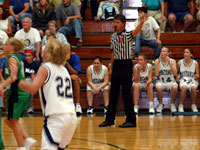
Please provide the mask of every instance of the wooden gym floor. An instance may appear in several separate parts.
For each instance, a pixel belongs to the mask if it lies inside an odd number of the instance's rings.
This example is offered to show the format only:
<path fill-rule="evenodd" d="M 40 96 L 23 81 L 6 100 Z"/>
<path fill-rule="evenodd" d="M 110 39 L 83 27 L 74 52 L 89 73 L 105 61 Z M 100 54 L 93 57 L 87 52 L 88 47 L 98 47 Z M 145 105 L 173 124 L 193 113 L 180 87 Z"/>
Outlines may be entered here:
<path fill-rule="evenodd" d="M 99 128 L 98 124 L 104 121 L 104 117 L 95 115 L 88 117 L 86 116 L 78 117 L 79 122 L 74 136 L 68 149 L 71 150 L 200 150 L 200 116 L 185 116 L 155 115 L 153 116 L 145 115 L 137 117 L 137 123 L 138 123 L 136 128 L 126 128 L 124 129 L 118 128 L 118 125 L 124 122 L 125 116 L 116 116 L 116 127 L 111 127 Z M 39 116 L 34 117 L 25 117 L 21 119 L 21 123 L 30 136 L 38 140 L 37 144 L 30 150 L 39 150 L 40 148 L 41 133 L 43 121 L 43 117 Z M 16 150 L 16 142 L 13 134 L 11 130 L 3 123 L 3 137 L 6 150 Z"/>

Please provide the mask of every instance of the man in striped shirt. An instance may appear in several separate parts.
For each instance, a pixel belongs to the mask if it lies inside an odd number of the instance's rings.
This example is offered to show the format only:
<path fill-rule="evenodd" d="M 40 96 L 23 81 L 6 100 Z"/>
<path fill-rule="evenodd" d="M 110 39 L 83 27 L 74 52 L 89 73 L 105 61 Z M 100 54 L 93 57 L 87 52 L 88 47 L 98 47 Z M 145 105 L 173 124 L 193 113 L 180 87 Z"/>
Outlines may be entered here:
<path fill-rule="evenodd" d="M 134 39 L 138 33 L 139 33 L 146 18 L 143 18 L 143 20 L 140 20 L 140 24 L 138 26 L 135 30 L 129 32 L 125 30 L 126 20 L 125 16 L 120 14 L 117 14 L 114 19 L 114 27 L 116 32 L 113 33 L 111 37 L 111 46 L 112 54 L 111 58 L 112 64 L 112 74 L 111 81 L 110 100 L 107 113 L 106 114 L 106 118 L 104 122 L 100 124 L 99 123 L 99 127 L 103 127 L 110 126 L 114 125 L 117 103 L 119 96 L 120 88 L 122 85 L 122 93 L 124 104 L 124 108 L 126 116 L 126 122 L 121 125 L 118 126 L 121 128 L 132 127 L 136 127 L 136 119 L 135 114 L 133 110 L 133 105 L 131 93 L 132 79 L 133 68 L 132 59 L 133 58 L 132 45 Z"/>

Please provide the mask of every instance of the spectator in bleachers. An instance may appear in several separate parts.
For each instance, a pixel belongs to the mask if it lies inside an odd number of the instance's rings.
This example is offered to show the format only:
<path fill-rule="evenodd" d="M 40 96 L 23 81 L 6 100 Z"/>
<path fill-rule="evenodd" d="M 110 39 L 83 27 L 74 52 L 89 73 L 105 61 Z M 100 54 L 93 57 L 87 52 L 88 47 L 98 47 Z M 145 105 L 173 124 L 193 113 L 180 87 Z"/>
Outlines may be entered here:
<path fill-rule="evenodd" d="M 12 34 L 12 29 L 11 22 L 7 17 L 6 19 L 6 15 L 4 7 L 0 5 L 0 30 L 1 30 L 5 31 L 8 35 Z"/>
<path fill-rule="evenodd" d="M 141 46 L 151 46 L 149 47 L 154 48 L 154 58 L 158 58 L 160 54 L 161 48 L 162 47 L 160 37 L 161 34 L 159 25 L 157 23 L 153 17 L 149 16 L 148 17 L 147 8 L 145 7 L 142 7 L 138 8 L 139 19 L 135 21 L 135 27 L 137 27 L 140 22 L 139 20 L 143 18 L 147 18 L 147 19 L 144 23 L 142 29 L 139 34 L 138 33 L 135 39 L 135 55 L 136 55 L 140 54 L 141 50 Z M 156 31 L 156 35 L 155 33 Z"/>
<path fill-rule="evenodd" d="M 49 0 L 50 3 L 55 9 L 56 10 L 58 6 L 62 3 L 62 0 Z M 80 0 L 71 0 L 71 2 L 75 3 L 79 9 L 80 11 L 81 9 L 81 7 L 82 5 Z"/>
<path fill-rule="evenodd" d="M 41 47 L 41 38 L 38 30 L 32 27 L 32 22 L 31 18 L 27 17 L 22 21 L 22 24 L 23 28 L 16 32 L 16 33 L 14 37 L 18 39 L 24 40 L 25 44 L 25 46 L 24 50 L 30 49 L 34 50 L 36 57 L 35 61 L 36 60 L 37 61 L 41 60 L 39 58 Z"/>
<path fill-rule="evenodd" d="M 82 46 L 83 41 L 82 38 L 82 31 L 83 25 L 82 25 L 80 12 L 77 6 L 70 0 L 63 0 L 63 2 L 57 7 L 56 11 L 56 15 L 59 29 L 58 32 L 63 33 L 68 39 L 69 37 L 69 36 L 75 33 L 76 37 L 77 41 L 78 39 L 77 45 L 78 47 Z M 64 26 L 62 26 L 62 23 L 64 23 Z"/>
<path fill-rule="evenodd" d="M 180 100 L 178 110 L 180 112 L 184 112 L 184 102 L 187 92 L 188 89 L 191 94 L 192 105 L 191 106 L 192 112 L 198 112 L 197 105 L 196 106 L 197 91 L 199 75 L 199 65 L 197 61 L 193 59 L 192 60 L 193 54 L 193 50 L 186 48 L 184 51 L 184 58 L 178 62 L 178 68 L 179 74 L 177 77 L 177 81 L 180 81 L 180 83 L 179 83 L 181 91 L 180 96 Z"/>
<path fill-rule="evenodd" d="M 91 6 L 91 12 L 93 21 L 94 20 L 96 20 L 97 13 L 98 7 L 99 5 L 98 0 L 84 0 L 80 1 L 82 2 L 81 12 L 81 15 L 84 21 L 85 17 L 85 14 L 86 8 L 90 8 Z"/>
<path fill-rule="evenodd" d="M 8 35 L 6 34 L 7 33 L 1 30 L 0 31 L 0 49 L 2 49 L 2 47 L 6 42 L 8 38 Z"/>
<path fill-rule="evenodd" d="M 20 24 L 26 16 L 27 17 L 33 18 L 32 17 L 32 10 L 30 6 L 29 0 L 10 0 L 9 3 L 9 9 L 10 17 L 9 15 L 8 19 L 11 20 L 11 24 L 13 29 L 15 29 L 15 24 L 18 23 Z"/>
<path fill-rule="evenodd" d="M 193 0 L 165 0 L 165 11 L 166 17 L 168 14 L 168 23 L 170 26 L 173 32 L 176 32 L 175 27 L 176 20 L 184 23 L 183 27 L 181 31 L 182 33 L 186 31 L 189 26 L 191 25 L 194 20 L 193 15 L 194 17 L 194 5 Z"/>
<path fill-rule="evenodd" d="M 67 69 L 70 75 L 72 81 L 73 87 L 74 100 L 75 102 L 73 103 L 76 103 L 75 108 L 77 115 L 81 115 L 82 113 L 82 109 L 80 103 L 80 88 L 81 80 L 78 75 L 79 74 L 81 70 L 80 57 L 75 53 L 71 51 L 70 52 L 70 57 L 65 66 Z M 68 43 L 67 46 L 69 45 Z"/>
<path fill-rule="evenodd" d="M 195 6 L 198 12 L 197 11 L 196 18 L 199 22 L 200 20 L 200 0 L 195 0 Z"/>
<path fill-rule="evenodd" d="M 157 106 L 156 111 L 161 114 L 164 107 L 163 102 L 163 90 L 166 90 L 171 92 L 171 101 L 170 108 L 171 112 L 176 112 L 177 110 L 175 104 L 176 97 L 178 89 L 178 85 L 174 77 L 178 76 L 177 75 L 176 61 L 173 59 L 169 57 L 169 50 L 167 47 L 163 47 L 161 51 L 160 56 L 159 58 L 155 60 L 155 75 L 157 78 L 156 85 L 157 95 L 159 103 L 158 108 Z"/>
<path fill-rule="evenodd" d="M 49 2 L 47 1 L 49 0 L 40 0 L 38 4 L 35 8 L 33 12 L 33 19 L 32 17 L 33 21 L 34 27 L 39 30 L 41 37 L 43 37 L 46 33 L 47 35 L 48 29 L 48 22 L 52 20 L 56 20 L 56 15 L 54 11 L 54 8 L 50 6 Z"/>
<path fill-rule="evenodd" d="M 119 8 L 118 6 L 120 5 L 117 5 L 118 1 L 116 0 L 103 0 L 105 1 L 101 1 L 99 6 L 98 9 L 96 20 L 110 20 L 115 18 L 113 17 L 117 14 L 119 14 Z"/>
<path fill-rule="evenodd" d="M 145 55 L 141 54 L 139 54 L 138 59 L 138 63 L 134 65 L 133 70 L 133 81 L 134 79 L 133 88 L 133 93 L 134 105 L 134 109 L 135 113 L 138 113 L 139 109 L 139 105 L 138 104 L 140 96 L 140 93 L 142 90 L 147 91 L 149 103 L 149 113 L 155 113 L 154 107 L 154 103 L 153 86 L 152 82 L 153 76 L 153 67 L 151 64 L 147 63 L 147 59 Z"/>
<path fill-rule="evenodd" d="M 147 7 L 148 11 L 148 15 L 153 17 L 159 24 L 160 26 L 161 32 L 165 32 L 166 24 L 167 19 L 166 18 L 164 12 L 164 0 L 142 0 L 142 6 L 143 6 Z"/>
<path fill-rule="evenodd" d="M 94 94 L 98 94 L 103 93 L 104 105 L 104 114 L 105 112 L 106 114 L 109 101 L 109 89 L 108 82 L 109 78 L 108 71 L 107 67 L 102 64 L 102 60 L 101 57 L 97 56 L 93 59 L 93 64 L 91 65 L 87 68 L 87 88 L 87 97 L 88 105 L 87 114 L 93 114 L 93 96 Z"/>
<path fill-rule="evenodd" d="M 28 81 L 32 82 L 40 66 L 34 61 L 33 62 L 34 55 L 34 51 L 30 49 L 31 50 L 26 50 L 25 54 L 25 58 L 26 58 L 24 62 L 24 66 L 25 80 Z M 34 95 L 30 94 L 29 103 L 27 111 L 28 114 L 32 114 L 34 109 L 33 100 Z"/>
<path fill-rule="evenodd" d="M 0 0 L 0 5 L 4 5 L 4 0 Z"/>
<path fill-rule="evenodd" d="M 68 44 L 68 42 L 66 38 L 62 33 L 58 32 L 57 31 L 57 22 L 53 20 L 48 22 L 49 34 L 55 35 L 58 40 L 59 40 L 64 44 Z M 42 47 L 46 45 L 47 41 L 47 38 L 48 34 L 44 36 L 42 40 Z"/>

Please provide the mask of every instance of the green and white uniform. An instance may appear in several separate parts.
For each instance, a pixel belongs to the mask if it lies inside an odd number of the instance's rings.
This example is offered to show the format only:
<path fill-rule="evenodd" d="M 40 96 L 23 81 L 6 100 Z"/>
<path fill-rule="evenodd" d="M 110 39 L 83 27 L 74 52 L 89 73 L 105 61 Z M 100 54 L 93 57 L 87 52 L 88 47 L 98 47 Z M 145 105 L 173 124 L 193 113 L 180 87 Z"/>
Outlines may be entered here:
<path fill-rule="evenodd" d="M 7 105 L 8 119 L 12 118 L 13 119 L 17 120 L 25 114 L 29 103 L 29 100 L 30 94 L 26 92 L 20 88 L 14 83 L 13 83 L 7 87 L 7 99 L 6 103 Z M 24 66 L 23 62 L 20 57 L 16 54 L 12 54 L 9 58 L 14 58 L 17 60 L 18 64 L 18 73 L 17 77 L 22 80 L 25 80 L 24 70 Z M 10 75 L 10 69 L 7 60 L 5 68 L 5 78 L 7 79 Z"/>

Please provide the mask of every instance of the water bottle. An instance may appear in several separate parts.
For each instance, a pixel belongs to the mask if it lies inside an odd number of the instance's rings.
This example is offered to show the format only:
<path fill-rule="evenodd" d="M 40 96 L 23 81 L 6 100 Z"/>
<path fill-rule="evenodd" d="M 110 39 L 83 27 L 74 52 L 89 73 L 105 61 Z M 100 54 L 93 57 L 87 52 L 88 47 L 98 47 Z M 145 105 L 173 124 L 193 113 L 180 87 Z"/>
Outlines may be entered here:
<path fill-rule="evenodd" d="M 153 71 L 153 76 L 155 73 L 155 61 L 152 61 Z"/>
<path fill-rule="evenodd" d="M 20 26 L 18 22 L 16 29 L 18 30 L 16 31 L 20 30 Z"/>

